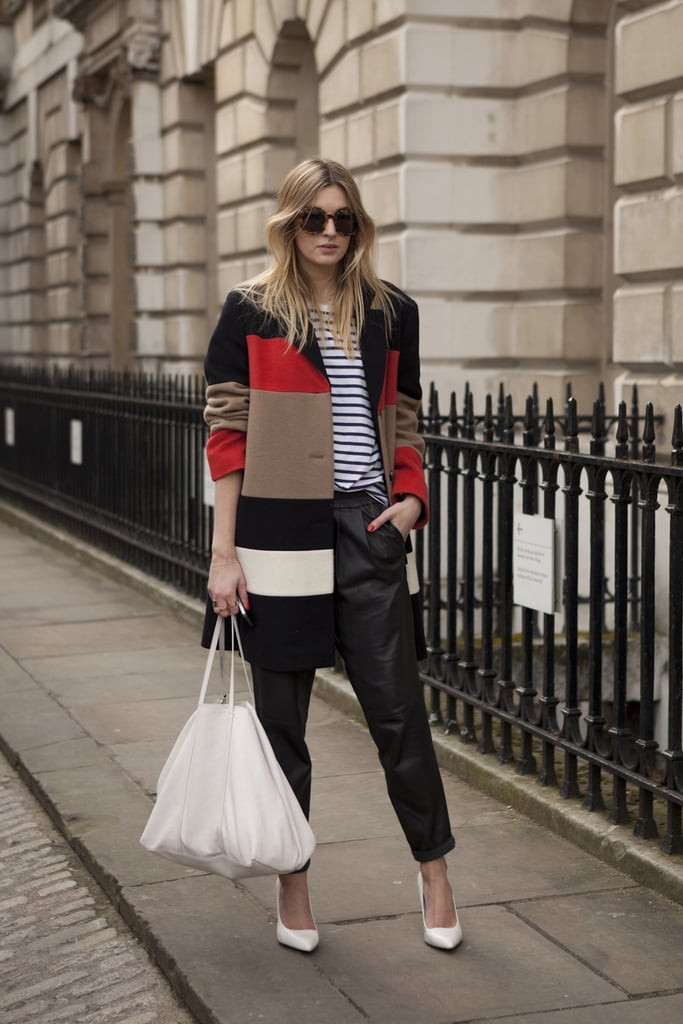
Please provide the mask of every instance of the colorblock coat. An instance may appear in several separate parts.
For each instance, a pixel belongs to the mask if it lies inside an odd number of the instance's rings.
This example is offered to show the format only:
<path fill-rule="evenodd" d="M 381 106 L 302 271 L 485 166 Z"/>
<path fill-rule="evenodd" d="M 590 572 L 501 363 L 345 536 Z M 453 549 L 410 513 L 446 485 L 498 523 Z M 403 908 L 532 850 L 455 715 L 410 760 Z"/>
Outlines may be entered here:
<path fill-rule="evenodd" d="M 237 554 L 246 578 L 254 625 L 241 630 L 247 660 L 273 670 L 294 670 L 335 664 L 333 515 L 334 465 L 331 389 L 312 327 L 303 350 L 288 344 L 282 326 L 267 319 L 260 310 L 236 290 L 229 294 L 209 345 L 205 363 L 207 386 L 204 417 L 211 431 L 206 450 L 212 479 L 243 469 L 243 484 L 237 512 L 236 539 Z M 369 293 L 360 345 L 374 423 L 380 443 L 387 489 L 392 500 L 405 493 L 415 494 L 424 504 L 418 527 L 427 523 L 427 493 L 423 470 L 424 443 L 416 428 L 420 398 L 417 305 L 397 289 L 393 301 L 397 314 L 387 335 L 381 310 L 372 308 Z M 407 551 L 407 571 L 413 601 L 418 658 L 425 656 L 417 578 L 411 553 Z M 209 601 L 202 642 L 207 646 L 216 619 Z"/>

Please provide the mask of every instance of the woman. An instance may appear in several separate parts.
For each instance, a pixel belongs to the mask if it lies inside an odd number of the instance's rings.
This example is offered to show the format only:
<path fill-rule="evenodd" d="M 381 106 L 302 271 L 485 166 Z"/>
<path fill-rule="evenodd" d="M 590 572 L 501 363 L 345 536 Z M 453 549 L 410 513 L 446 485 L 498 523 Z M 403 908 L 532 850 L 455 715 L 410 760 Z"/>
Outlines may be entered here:
<path fill-rule="evenodd" d="M 376 233 L 351 174 L 337 163 L 315 159 L 301 162 L 284 180 L 266 234 L 272 261 L 268 270 L 229 294 L 207 352 L 205 370 L 208 384 L 205 418 L 211 429 L 206 455 L 216 484 L 215 521 L 205 638 L 213 628 L 213 615 L 236 615 L 242 601 L 253 625 L 242 630 L 246 655 L 252 666 L 257 710 L 280 762 L 307 816 L 310 802 L 311 764 L 304 733 L 316 666 L 332 665 L 339 650 L 376 744 L 392 802 L 416 860 L 426 943 L 452 950 L 463 938 L 447 876 L 445 855 L 455 846 L 430 734 L 418 672 L 419 618 L 406 581 L 406 554 L 410 530 L 427 522 L 427 499 L 416 413 L 420 401 L 417 306 L 407 295 L 378 279 L 370 257 Z M 307 952 L 317 947 L 318 934 L 309 904 L 307 868 L 279 878 L 277 939 L 283 944 Z"/>

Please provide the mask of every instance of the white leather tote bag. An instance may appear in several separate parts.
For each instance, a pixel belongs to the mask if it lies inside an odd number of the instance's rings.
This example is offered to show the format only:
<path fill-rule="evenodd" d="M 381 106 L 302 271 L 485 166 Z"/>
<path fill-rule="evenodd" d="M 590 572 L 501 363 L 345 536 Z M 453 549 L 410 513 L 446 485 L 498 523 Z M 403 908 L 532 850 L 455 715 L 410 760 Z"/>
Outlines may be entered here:
<path fill-rule="evenodd" d="M 147 849 L 169 860 L 230 878 L 287 873 L 303 868 L 315 849 L 315 837 L 280 766 L 255 711 L 252 691 L 235 617 L 231 617 L 233 633 L 228 694 L 223 703 L 204 703 L 217 645 L 221 647 L 221 683 L 223 679 L 224 621 L 219 615 L 212 640 L 197 707 L 182 730 L 159 776 L 156 802 L 139 842 Z M 236 641 L 252 700 L 234 702 Z"/>

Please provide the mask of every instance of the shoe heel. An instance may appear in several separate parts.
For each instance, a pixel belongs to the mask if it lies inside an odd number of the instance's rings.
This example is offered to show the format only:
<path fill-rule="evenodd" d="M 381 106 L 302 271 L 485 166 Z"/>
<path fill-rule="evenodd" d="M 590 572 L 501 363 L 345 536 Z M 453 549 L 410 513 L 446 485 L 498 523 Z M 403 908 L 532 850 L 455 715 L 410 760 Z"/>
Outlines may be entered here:
<path fill-rule="evenodd" d="M 283 923 L 280 916 L 280 897 L 281 885 L 278 877 L 276 881 L 276 898 L 277 920 L 276 936 L 279 943 L 284 946 L 302 952 L 313 952 L 319 944 L 319 934 L 317 928 L 296 930 L 287 928 Z"/>
<path fill-rule="evenodd" d="M 425 943 L 435 948 L 446 950 L 454 950 L 462 941 L 463 935 L 454 899 L 453 905 L 457 920 L 456 926 L 448 928 L 428 928 L 426 924 L 425 904 L 422 875 L 418 870 L 417 881 L 423 923 Z"/>

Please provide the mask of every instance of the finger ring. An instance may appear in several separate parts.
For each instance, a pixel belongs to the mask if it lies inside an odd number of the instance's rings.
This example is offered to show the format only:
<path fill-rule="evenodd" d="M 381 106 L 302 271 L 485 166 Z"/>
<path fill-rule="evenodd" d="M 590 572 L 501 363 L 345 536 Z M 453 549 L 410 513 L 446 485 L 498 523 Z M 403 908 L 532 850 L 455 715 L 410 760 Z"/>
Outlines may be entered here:
<path fill-rule="evenodd" d="M 238 602 L 236 601 L 233 603 L 226 606 L 230 609 L 238 607 Z"/>

